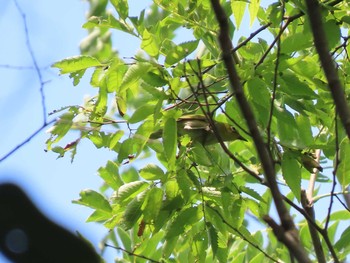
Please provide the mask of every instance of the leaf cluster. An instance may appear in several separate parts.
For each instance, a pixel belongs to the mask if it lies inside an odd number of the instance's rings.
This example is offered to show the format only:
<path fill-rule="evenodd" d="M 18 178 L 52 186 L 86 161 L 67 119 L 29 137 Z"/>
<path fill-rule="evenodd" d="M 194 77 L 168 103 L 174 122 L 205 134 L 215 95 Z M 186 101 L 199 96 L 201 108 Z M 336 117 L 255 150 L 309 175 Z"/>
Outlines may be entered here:
<path fill-rule="evenodd" d="M 76 203 L 90 207 L 94 210 L 88 221 L 102 223 L 112 231 L 105 239 L 122 249 L 123 261 L 184 262 L 256 262 L 266 259 L 275 262 L 290 262 L 289 251 L 278 240 L 270 228 L 263 224 L 263 217 L 273 211 L 270 191 L 264 182 L 263 173 L 250 132 L 228 81 L 226 69 L 221 58 L 221 49 L 217 42 L 219 27 L 209 1 L 157 0 L 137 16 L 129 16 L 129 1 L 110 1 L 114 12 L 107 11 L 108 1 L 90 1 L 90 12 L 87 22 L 82 26 L 90 32 L 81 45 L 81 55 L 61 60 L 53 65 L 62 74 L 68 74 L 76 86 L 91 68 L 90 85 L 96 89 L 96 96 L 86 100 L 84 105 L 64 107 L 61 117 L 50 130 L 51 136 L 47 142 L 48 148 L 62 156 L 69 150 L 74 158 L 81 139 L 90 140 L 98 149 L 106 148 L 116 153 L 116 159 L 108 161 L 97 173 L 105 182 L 99 191 L 90 190 L 82 191 Z M 242 28 L 245 13 L 249 13 L 249 24 L 259 28 L 241 36 L 232 52 L 245 95 L 254 113 L 259 129 L 272 155 L 277 173 L 276 179 L 290 205 L 297 209 L 302 201 L 302 189 L 310 183 L 311 173 L 318 173 L 315 184 L 331 196 L 335 196 L 333 185 L 338 182 L 344 195 L 350 182 L 348 157 L 350 153 L 350 143 L 338 121 L 336 110 L 325 76 L 319 63 L 303 1 L 294 0 L 262 6 L 258 0 L 246 1 L 221 1 L 230 23 L 230 38 L 236 37 L 237 29 Z M 346 93 L 349 94 L 349 28 L 348 3 L 339 1 L 322 5 L 325 30 L 333 57 Z M 203 114 L 211 124 L 220 121 L 233 126 L 247 141 L 223 142 L 218 134 L 218 144 L 203 145 L 177 133 L 177 119 L 185 114 Z M 340 221 L 349 219 L 349 210 L 333 212 L 330 204 L 328 214 L 317 214 L 321 229 L 326 224 L 322 237 L 322 247 L 327 259 L 331 258 L 328 239 L 340 259 L 344 259 L 349 251 L 349 227 L 339 236 L 336 231 Z M 131 58 L 123 59 L 113 50 L 112 37 L 115 30 L 128 34 L 140 43 L 140 51 Z M 310 218 L 291 210 L 298 222 L 301 242 L 311 257 L 316 257 L 308 231 Z M 72 130 L 80 131 L 77 139 L 62 146 L 57 145 Z M 161 130 L 161 140 L 152 139 L 152 134 Z M 311 193 L 317 201 L 320 194 L 318 190 Z M 185 42 L 177 42 L 183 35 L 188 36 Z M 250 218 L 256 219 L 260 222 L 257 228 Z M 322 152 L 319 161 L 314 151 Z"/>

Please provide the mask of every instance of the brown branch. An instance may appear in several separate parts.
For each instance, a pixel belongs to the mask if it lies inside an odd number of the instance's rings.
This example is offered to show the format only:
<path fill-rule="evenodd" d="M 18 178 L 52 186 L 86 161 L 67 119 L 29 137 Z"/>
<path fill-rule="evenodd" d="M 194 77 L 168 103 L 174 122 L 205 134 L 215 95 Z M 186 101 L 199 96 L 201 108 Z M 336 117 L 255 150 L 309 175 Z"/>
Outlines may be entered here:
<path fill-rule="evenodd" d="M 303 247 L 297 242 L 295 242 L 295 238 L 294 234 L 289 231 L 287 233 L 284 228 L 276 223 L 272 218 L 266 215 L 263 219 L 272 229 L 275 235 L 279 241 L 286 245 L 286 246 L 296 259 L 300 262 L 307 263 L 311 263 L 311 260 L 309 259 L 307 254 Z"/>
<path fill-rule="evenodd" d="M 311 262 L 304 248 L 301 246 L 293 220 L 287 209 L 277 185 L 274 164 L 267 146 L 264 142 L 259 130 L 252 110 L 243 92 L 243 89 L 230 51 L 233 49 L 231 40 L 229 36 L 229 24 L 225 13 L 218 0 L 210 0 L 220 27 L 219 41 L 222 51 L 223 60 L 228 73 L 230 83 L 235 94 L 242 113 L 246 121 L 254 142 L 264 170 L 264 175 L 269 187 L 282 225 L 279 228 L 278 234 L 282 235 L 280 239 L 292 252 L 295 257 L 301 262 Z"/>
<path fill-rule="evenodd" d="M 323 27 L 322 18 L 320 7 L 317 0 L 305 0 L 306 2 L 308 14 L 314 39 L 314 43 L 319 56 L 320 61 L 329 85 L 330 90 L 338 112 L 340 118 L 347 134 L 348 138 L 350 138 L 350 109 L 347 104 L 344 90 L 340 81 L 338 75 L 335 65 L 329 50 L 327 38 Z"/>
<path fill-rule="evenodd" d="M 317 229 L 311 224 L 309 220 L 307 220 L 310 234 L 318 262 L 321 263 L 326 263 L 326 260 L 325 255 L 323 251 L 322 246 Z M 309 199 L 308 193 L 305 192 L 305 190 L 302 190 L 301 195 L 301 202 L 303 207 L 305 211 L 315 223 L 315 213 L 312 201 L 312 199 Z"/>

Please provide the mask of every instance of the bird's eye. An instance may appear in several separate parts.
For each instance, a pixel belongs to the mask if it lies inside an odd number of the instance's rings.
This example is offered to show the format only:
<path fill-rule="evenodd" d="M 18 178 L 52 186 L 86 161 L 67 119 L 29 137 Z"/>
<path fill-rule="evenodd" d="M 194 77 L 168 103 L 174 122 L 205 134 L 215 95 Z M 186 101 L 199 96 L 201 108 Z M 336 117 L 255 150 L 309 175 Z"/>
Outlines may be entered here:
<path fill-rule="evenodd" d="M 236 129 L 232 126 L 230 126 L 230 128 L 232 132 L 236 132 Z"/>

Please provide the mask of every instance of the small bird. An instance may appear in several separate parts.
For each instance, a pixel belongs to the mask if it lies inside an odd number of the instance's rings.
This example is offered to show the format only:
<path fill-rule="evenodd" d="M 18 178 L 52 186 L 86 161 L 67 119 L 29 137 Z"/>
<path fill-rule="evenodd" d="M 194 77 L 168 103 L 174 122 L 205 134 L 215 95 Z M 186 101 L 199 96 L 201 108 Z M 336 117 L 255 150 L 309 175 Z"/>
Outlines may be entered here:
<path fill-rule="evenodd" d="M 198 142 L 204 145 L 208 145 L 218 143 L 218 139 L 213 129 L 209 123 L 204 115 L 185 115 L 177 119 L 177 123 L 178 135 L 181 136 L 188 135 L 192 140 L 192 142 Z M 246 139 L 241 136 L 234 127 L 230 126 L 229 124 L 217 121 L 214 122 L 216 129 L 220 136 L 223 141 L 227 141 L 242 140 L 246 141 Z M 162 130 L 159 130 L 151 135 L 150 139 L 156 139 L 161 138 L 162 134 Z"/>

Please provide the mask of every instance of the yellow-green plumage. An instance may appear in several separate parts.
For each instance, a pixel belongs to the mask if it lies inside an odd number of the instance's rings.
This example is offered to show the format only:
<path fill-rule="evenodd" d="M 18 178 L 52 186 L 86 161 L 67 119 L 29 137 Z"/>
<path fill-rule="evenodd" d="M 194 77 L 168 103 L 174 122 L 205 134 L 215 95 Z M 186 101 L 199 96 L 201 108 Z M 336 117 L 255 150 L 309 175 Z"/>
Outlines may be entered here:
<path fill-rule="evenodd" d="M 204 115 L 185 115 L 177 119 L 177 128 L 179 136 L 188 135 L 193 142 L 198 142 L 204 145 L 208 145 L 218 143 L 218 139 L 209 123 Z M 216 129 L 220 135 L 221 139 L 224 141 L 245 140 L 236 130 L 235 128 L 226 123 L 215 121 Z M 156 132 L 151 135 L 151 139 L 156 139 L 161 137 L 163 131 L 159 130 L 161 131 Z"/>

